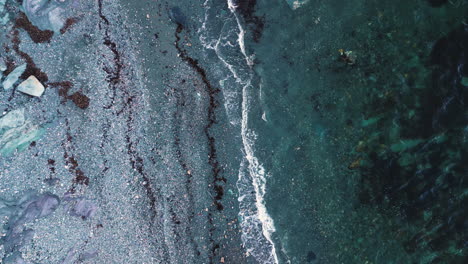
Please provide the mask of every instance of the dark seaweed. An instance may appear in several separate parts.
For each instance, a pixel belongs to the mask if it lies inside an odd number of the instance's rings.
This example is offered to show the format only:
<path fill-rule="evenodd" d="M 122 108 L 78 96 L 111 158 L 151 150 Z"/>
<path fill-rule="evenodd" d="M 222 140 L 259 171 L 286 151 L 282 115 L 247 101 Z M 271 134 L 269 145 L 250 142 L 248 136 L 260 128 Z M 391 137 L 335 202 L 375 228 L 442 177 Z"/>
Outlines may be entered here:
<path fill-rule="evenodd" d="M 207 138 L 209 150 L 208 162 L 212 170 L 212 185 L 214 189 L 215 195 L 213 203 L 218 211 L 222 211 L 224 207 L 221 202 L 224 194 L 224 185 L 226 182 L 226 178 L 221 175 L 221 169 L 218 162 L 215 138 L 211 134 L 210 130 L 215 123 L 216 125 L 216 113 L 215 111 L 218 106 L 216 96 L 219 92 L 219 89 L 214 87 L 209 80 L 206 72 L 199 64 L 197 60 L 190 57 L 185 49 L 181 48 L 180 43 L 181 39 L 179 35 L 184 29 L 183 24 L 177 24 L 175 35 L 176 39 L 175 44 L 179 57 L 184 61 L 198 73 L 202 80 L 209 96 L 209 102 L 207 120 L 207 124 L 204 129 L 204 132 Z M 212 212 L 208 212 L 208 221 L 211 226 L 209 230 L 210 235 L 209 240 L 212 245 L 211 249 L 211 253 L 209 256 L 209 263 L 214 263 L 214 259 L 217 255 L 220 247 L 219 244 L 216 244 L 213 236 L 215 229 L 213 221 L 213 216 Z"/>
<path fill-rule="evenodd" d="M 15 28 L 20 28 L 25 30 L 29 35 L 32 40 L 36 43 L 41 43 L 50 42 L 50 41 L 53 36 L 54 32 L 49 30 L 41 30 L 37 27 L 32 24 L 24 13 L 20 13 L 15 22 Z"/>

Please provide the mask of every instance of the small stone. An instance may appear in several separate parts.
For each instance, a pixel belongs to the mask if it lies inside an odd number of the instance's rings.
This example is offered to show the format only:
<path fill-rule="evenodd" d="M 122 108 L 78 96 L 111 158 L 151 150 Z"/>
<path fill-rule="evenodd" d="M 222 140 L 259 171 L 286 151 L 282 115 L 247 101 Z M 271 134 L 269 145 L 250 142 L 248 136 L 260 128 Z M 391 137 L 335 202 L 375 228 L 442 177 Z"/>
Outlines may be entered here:
<path fill-rule="evenodd" d="M 27 79 L 20 84 L 17 88 L 20 92 L 33 96 L 39 97 L 43 94 L 44 90 L 44 87 L 35 76 L 32 75 Z"/>
<path fill-rule="evenodd" d="M 7 90 L 11 89 L 16 82 L 18 81 L 19 77 L 23 74 L 26 69 L 27 65 L 25 64 L 23 64 L 14 69 L 5 79 L 3 83 L 4 89 Z"/>
<path fill-rule="evenodd" d="M 0 72 L 4 72 L 7 68 L 6 64 L 5 63 L 1 58 L 0 61 Z"/>

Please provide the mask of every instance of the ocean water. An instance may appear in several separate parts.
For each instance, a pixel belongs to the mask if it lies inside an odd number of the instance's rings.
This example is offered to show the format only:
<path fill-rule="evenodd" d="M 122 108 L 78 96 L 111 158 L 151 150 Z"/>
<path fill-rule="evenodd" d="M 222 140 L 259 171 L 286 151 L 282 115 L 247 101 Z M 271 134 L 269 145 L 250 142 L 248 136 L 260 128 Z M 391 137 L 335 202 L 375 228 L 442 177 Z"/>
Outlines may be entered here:
<path fill-rule="evenodd" d="M 0 214 L 1 218 L 0 263 L 396 263 L 467 263 L 467 226 L 467 111 L 465 105 L 468 88 L 468 56 L 467 1 L 421 0 L 417 1 L 309 0 L 132 0 L 0 0 L 0 90 Z M 33 74 L 46 89 L 39 98 L 19 92 L 17 86 Z"/>

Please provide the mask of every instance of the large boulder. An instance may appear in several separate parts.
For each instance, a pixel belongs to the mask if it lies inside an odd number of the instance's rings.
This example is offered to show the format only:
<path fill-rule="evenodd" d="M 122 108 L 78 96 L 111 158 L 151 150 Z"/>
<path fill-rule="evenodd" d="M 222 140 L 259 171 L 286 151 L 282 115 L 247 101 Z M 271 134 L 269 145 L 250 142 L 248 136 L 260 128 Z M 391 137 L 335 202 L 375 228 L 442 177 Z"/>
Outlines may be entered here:
<path fill-rule="evenodd" d="M 26 14 L 31 23 L 33 24 L 41 30 L 50 30 L 59 33 L 64 26 L 67 18 L 67 14 L 69 7 L 73 0 L 23 0 L 23 7 Z"/>

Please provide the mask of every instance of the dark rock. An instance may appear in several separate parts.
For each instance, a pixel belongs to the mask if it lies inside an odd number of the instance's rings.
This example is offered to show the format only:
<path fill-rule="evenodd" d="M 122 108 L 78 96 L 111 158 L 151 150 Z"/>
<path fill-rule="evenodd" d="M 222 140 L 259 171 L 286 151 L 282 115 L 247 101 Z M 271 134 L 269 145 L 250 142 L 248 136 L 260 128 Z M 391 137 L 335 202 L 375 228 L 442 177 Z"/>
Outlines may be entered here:
<path fill-rule="evenodd" d="M 58 196 L 50 194 L 44 194 L 39 196 L 35 199 L 28 203 L 25 211 L 24 212 L 22 221 L 27 222 L 31 221 L 38 218 L 47 216 L 51 214 L 57 208 L 60 203 Z"/>
<path fill-rule="evenodd" d="M 37 194 L 33 192 L 28 194 L 18 202 L 6 201 L 0 201 L 0 202 L 8 207 L 6 211 L 9 217 L 9 221 L 4 227 L 6 234 L 0 241 L 4 248 L 6 255 L 0 262 L 3 263 L 14 263 L 18 264 L 24 262 L 19 251 L 22 247 L 32 239 L 34 233 L 32 229 L 25 228 L 25 224 L 29 223 L 39 218 L 46 217 L 55 211 L 60 202 L 59 198 L 55 195 L 49 193 L 41 194 Z"/>
<path fill-rule="evenodd" d="M 29 35 L 32 40 L 36 43 L 41 43 L 50 42 L 50 41 L 53 36 L 54 32 L 49 30 L 41 30 L 37 27 L 32 24 L 24 13 L 20 13 L 18 17 L 15 22 L 15 28 L 20 28 L 25 30 Z"/>
<path fill-rule="evenodd" d="M 94 215 L 97 210 L 97 206 L 92 202 L 88 200 L 83 199 L 79 199 L 74 201 L 70 204 L 70 215 L 82 218 L 84 220 L 90 218 Z"/>

